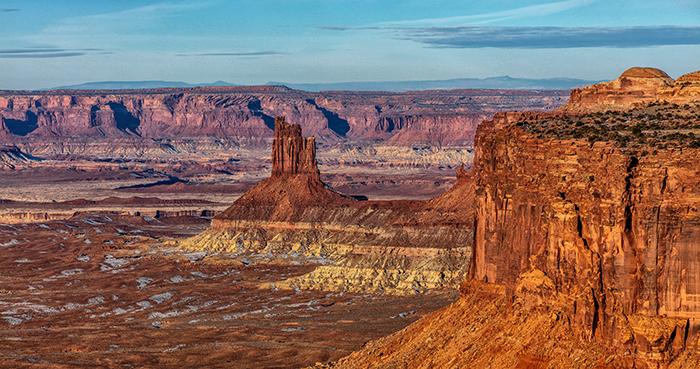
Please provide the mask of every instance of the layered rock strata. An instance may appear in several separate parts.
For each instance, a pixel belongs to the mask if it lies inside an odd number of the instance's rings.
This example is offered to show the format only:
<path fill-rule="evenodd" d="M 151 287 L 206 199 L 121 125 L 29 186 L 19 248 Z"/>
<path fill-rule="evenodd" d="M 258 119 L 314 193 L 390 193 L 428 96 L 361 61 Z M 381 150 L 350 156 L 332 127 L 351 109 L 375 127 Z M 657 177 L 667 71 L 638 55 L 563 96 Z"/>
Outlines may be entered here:
<path fill-rule="evenodd" d="M 391 336 L 368 344 L 364 349 L 338 362 L 316 367 L 353 368 L 452 368 L 475 367 L 504 368 L 697 368 L 700 361 L 700 189 L 700 169 L 695 162 L 700 152 L 700 101 L 689 99 L 682 105 L 664 100 L 649 101 L 643 94 L 623 104 L 634 107 L 626 110 L 561 111 L 553 113 L 503 113 L 479 126 L 474 167 L 475 195 L 475 239 L 470 278 L 462 285 L 462 296 L 456 303 Z M 634 69 L 623 78 L 668 79 L 662 72 Z M 663 80 L 649 85 L 668 85 Z"/>
<path fill-rule="evenodd" d="M 477 216 L 473 276 L 478 280 L 505 285 L 513 294 L 531 296 L 527 303 L 545 303 L 564 312 L 580 338 L 604 341 L 621 350 L 633 353 L 640 365 L 663 365 L 672 361 L 687 347 L 698 348 L 700 333 L 700 249 L 700 170 L 696 163 L 700 147 L 693 134 L 700 133 L 699 106 L 678 107 L 671 104 L 655 103 L 623 113 L 570 115 L 513 113 L 497 115 L 493 121 L 484 123 L 478 134 L 475 163 Z M 611 130 L 622 116 L 628 120 L 615 130 Z"/>
<path fill-rule="evenodd" d="M 238 199 L 230 208 L 215 217 L 208 231 L 183 243 L 184 247 L 221 252 L 249 253 L 312 258 L 325 264 L 309 274 L 279 283 L 274 287 L 307 288 L 363 292 L 376 291 L 400 294 L 420 292 L 430 288 L 455 287 L 465 277 L 473 238 L 470 207 L 461 207 L 463 199 L 472 195 L 471 179 L 461 169 L 458 181 L 451 191 L 430 201 L 361 201 L 334 191 L 321 181 L 316 167 L 314 142 L 312 138 L 302 138 L 300 127 L 277 119 L 274 144 L 272 176 L 257 185 Z"/>
<path fill-rule="evenodd" d="M 32 162 L 40 160 L 22 151 L 18 148 L 13 146 L 9 146 L 7 147 L 0 147 L 0 170 L 5 169 L 14 169 L 18 166 L 27 165 L 25 164 Z"/>
<path fill-rule="evenodd" d="M 216 140 L 266 144 L 273 135 L 274 116 L 285 115 L 324 142 L 348 141 L 352 142 L 379 141 L 396 145 L 409 145 L 417 143 L 440 145 L 468 145 L 472 143 L 476 127 L 480 121 L 498 111 L 526 108 L 538 110 L 559 107 L 565 100 L 565 92 L 476 90 L 434 91 L 402 93 L 336 92 L 312 93 L 272 86 L 114 91 L 60 91 L 42 92 L 0 91 L 0 141 L 17 145 L 37 156 L 109 152 L 100 146 L 101 142 L 113 142 L 117 152 L 133 146 L 142 146 L 146 151 L 161 144 L 177 145 L 189 139 L 216 145 Z"/>
<path fill-rule="evenodd" d="M 654 102 L 668 102 L 678 104 L 683 104 L 697 102 L 700 92 L 700 72 L 693 72 L 682 76 L 674 81 L 667 73 L 655 68 L 646 68 L 634 67 L 627 70 L 617 79 L 609 82 L 605 82 L 573 90 L 569 100 L 564 110 L 583 112 L 613 110 L 624 110 L 639 104 Z"/>

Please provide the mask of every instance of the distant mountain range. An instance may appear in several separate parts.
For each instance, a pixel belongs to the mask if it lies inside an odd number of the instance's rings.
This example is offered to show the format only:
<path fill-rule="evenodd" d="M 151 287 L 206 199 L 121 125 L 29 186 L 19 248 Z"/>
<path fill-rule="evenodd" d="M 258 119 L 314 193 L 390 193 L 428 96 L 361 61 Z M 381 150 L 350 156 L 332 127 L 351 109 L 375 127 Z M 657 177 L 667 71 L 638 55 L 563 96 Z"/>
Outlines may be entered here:
<path fill-rule="evenodd" d="M 338 90 L 365 91 L 383 91 L 400 92 L 414 90 L 449 89 L 526 89 L 549 90 L 566 90 L 599 82 L 585 80 L 565 78 L 536 79 L 518 78 L 507 76 L 480 78 L 467 78 L 443 80 L 403 81 L 340 82 L 336 83 L 294 83 L 270 82 L 270 84 L 287 86 L 291 88 L 309 91 Z"/>
<path fill-rule="evenodd" d="M 237 85 L 222 81 L 218 81 L 210 83 L 193 83 L 195 84 L 177 81 L 166 81 L 153 80 L 149 81 L 111 81 L 89 82 L 80 84 L 63 86 L 44 89 L 47 90 L 118 90 L 141 89 L 175 88 L 188 88 L 197 87 L 220 86 L 237 86 Z"/>
<path fill-rule="evenodd" d="M 599 82 L 586 80 L 566 78 L 533 79 L 525 78 L 518 78 L 507 76 L 484 78 L 468 78 L 441 80 L 403 81 L 377 81 L 355 82 L 315 83 L 301 83 L 269 82 L 265 85 L 281 85 L 300 90 L 315 92 L 333 90 L 364 91 L 378 91 L 401 92 L 415 90 L 448 89 L 523 89 L 546 90 L 566 90 Z M 241 86 L 236 84 L 220 81 L 209 83 L 190 83 L 174 81 L 106 81 L 102 82 L 94 82 L 51 88 L 46 90 L 110 90 L 133 89 L 179 88 L 222 86 Z"/>

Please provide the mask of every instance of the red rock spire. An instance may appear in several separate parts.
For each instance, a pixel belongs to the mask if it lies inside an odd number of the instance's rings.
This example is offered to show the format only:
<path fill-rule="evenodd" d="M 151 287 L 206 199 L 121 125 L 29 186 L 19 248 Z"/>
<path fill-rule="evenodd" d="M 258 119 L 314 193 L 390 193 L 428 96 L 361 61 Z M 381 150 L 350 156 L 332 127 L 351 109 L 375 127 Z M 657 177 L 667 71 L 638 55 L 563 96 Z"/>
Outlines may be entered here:
<path fill-rule="evenodd" d="M 316 158 L 315 137 L 303 137 L 300 125 L 287 123 L 285 117 L 277 117 L 275 120 L 275 137 L 273 142 L 272 159 L 272 177 L 279 177 L 287 175 L 297 175 L 299 174 L 308 175 L 319 178 L 319 171 L 317 165 Z"/>

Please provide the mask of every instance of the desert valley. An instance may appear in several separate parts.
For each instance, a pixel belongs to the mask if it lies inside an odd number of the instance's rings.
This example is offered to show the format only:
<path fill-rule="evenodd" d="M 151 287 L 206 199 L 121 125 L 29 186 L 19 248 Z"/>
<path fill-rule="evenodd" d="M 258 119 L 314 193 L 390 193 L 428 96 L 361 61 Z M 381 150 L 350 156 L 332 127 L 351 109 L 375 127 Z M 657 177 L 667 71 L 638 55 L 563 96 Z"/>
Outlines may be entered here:
<path fill-rule="evenodd" d="M 148 367 L 294 368 L 308 366 L 342 368 L 561 368 L 565 367 L 626 368 L 696 367 L 699 356 L 698 253 L 700 238 L 700 172 L 694 161 L 700 151 L 700 74 L 691 73 L 674 80 L 655 68 L 632 68 L 613 81 L 565 92 L 468 90 L 403 93 L 308 93 L 281 88 L 202 88 L 146 91 L 6 92 L 0 96 L 2 155 L 0 249 L 1 368 Z"/>
<path fill-rule="evenodd" d="M 172 0 L 68 1 L 0 0 L 0 369 L 700 369 L 700 45 L 700 1 L 506 0 L 484 1 Z"/>

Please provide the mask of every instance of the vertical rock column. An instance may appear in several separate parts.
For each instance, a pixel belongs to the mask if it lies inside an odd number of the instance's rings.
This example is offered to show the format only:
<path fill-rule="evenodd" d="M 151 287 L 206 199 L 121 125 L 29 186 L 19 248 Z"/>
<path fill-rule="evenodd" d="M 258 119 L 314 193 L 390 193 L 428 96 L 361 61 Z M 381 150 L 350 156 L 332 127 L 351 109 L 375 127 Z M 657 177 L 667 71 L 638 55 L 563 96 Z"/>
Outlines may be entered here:
<path fill-rule="evenodd" d="M 272 160 L 272 177 L 279 177 L 287 175 L 296 175 L 300 174 L 312 176 L 316 178 L 320 178 L 316 160 L 315 137 L 302 137 L 300 125 L 287 123 L 285 117 L 277 117 L 275 120 L 275 135 L 273 143 Z"/>

